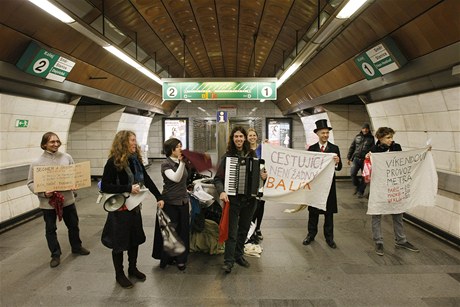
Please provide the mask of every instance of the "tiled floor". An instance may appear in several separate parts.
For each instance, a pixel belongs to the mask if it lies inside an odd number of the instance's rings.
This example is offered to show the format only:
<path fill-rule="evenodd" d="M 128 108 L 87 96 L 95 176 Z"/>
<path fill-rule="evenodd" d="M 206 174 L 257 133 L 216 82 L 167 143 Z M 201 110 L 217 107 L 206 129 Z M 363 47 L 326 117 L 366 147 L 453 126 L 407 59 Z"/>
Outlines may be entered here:
<path fill-rule="evenodd" d="M 295 206 L 266 203 L 262 230 L 264 237 L 262 244 L 264 250 L 261 258 L 247 258 L 252 266 L 248 269 L 236 266 L 231 274 L 225 275 L 220 268 L 223 262 L 223 255 L 192 254 L 186 271 L 182 272 L 175 267 L 169 267 L 163 270 L 158 267 L 159 262 L 151 257 L 155 208 L 152 195 L 144 202 L 143 211 L 144 228 L 147 236 L 147 242 L 140 246 L 139 269 L 148 275 L 146 282 L 136 282 L 133 289 L 124 289 L 116 284 L 110 251 L 100 243 L 100 237 L 106 214 L 100 205 L 94 204 L 98 194 L 94 182 L 91 188 L 79 190 L 77 204 L 80 220 L 81 236 L 85 247 L 91 250 L 90 256 L 74 256 L 70 251 L 65 224 L 58 224 L 58 234 L 63 252 L 60 266 L 51 270 L 49 266 L 49 254 L 44 235 L 44 221 L 38 218 L 0 235 L 1 306 L 460 306 L 460 251 L 407 223 L 406 232 L 409 240 L 420 249 L 420 254 L 394 248 L 391 219 L 384 217 L 385 256 L 376 256 L 371 236 L 370 217 L 366 215 L 366 199 L 358 199 L 353 195 L 350 181 L 338 181 L 339 212 L 335 217 L 335 238 L 338 248 L 334 250 L 328 247 L 321 233 L 309 247 L 301 243 L 306 234 L 307 210 L 291 214 L 282 211 Z M 162 185 L 158 161 L 148 171 L 158 186 Z M 320 217 L 320 228 L 323 221 Z"/>

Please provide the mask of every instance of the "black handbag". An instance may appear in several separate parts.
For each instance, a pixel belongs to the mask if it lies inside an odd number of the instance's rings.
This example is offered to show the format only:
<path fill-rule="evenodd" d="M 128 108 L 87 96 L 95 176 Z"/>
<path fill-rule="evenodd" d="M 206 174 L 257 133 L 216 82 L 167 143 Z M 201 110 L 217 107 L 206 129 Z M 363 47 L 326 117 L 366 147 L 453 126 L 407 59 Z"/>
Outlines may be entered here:
<path fill-rule="evenodd" d="M 157 213 L 159 224 L 159 226 L 163 240 L 163 248 L 164 252 L 168 254 L 169 256 L 174 257 L 179 255 L 183 253 L 186 249 L 183 242 L 177 234 L 173 225 L 168 215 L 160 208 L 158 208 Z"/>

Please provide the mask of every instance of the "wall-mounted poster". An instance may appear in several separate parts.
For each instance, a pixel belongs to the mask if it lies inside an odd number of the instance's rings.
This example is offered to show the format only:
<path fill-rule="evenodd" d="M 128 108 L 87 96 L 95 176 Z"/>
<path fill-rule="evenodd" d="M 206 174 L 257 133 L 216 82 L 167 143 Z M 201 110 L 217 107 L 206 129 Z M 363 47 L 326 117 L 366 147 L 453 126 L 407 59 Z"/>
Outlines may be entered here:
<path fill-rule="evenodd" d="M 182 144 L 182 149 L 188 148 L 188 118 L 163 118 L 163 142 L 171 138 L 176 138 L 180 140 Z"/>
<path fill-rule="evenodd" d="M 292 148 L 292 118 L 266 118 L 266 136 L 269 143 L 273 145 L 286 147 L 288 148 Z"/>

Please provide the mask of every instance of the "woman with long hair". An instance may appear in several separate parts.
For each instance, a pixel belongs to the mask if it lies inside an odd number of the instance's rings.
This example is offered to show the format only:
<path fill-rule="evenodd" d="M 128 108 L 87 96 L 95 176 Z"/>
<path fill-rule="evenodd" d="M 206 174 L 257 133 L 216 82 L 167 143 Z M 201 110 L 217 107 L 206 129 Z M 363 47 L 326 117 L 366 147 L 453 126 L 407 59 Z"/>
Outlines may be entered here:
<path fill-rule="evenodd" d="M 125 193 L 136 194 L 140 193 L 142 188 L 145 187 L 156 197 L 158 206 L 163 208 L 163 201 L 160 192 L 146 171 L 143 165 L 141 153 L 137 144 L 135 132 L 123 130 L 117 133 L 113 141 L 108 160 L 105 166 L 101 183 L 101 189 L 104 193 L 117 194 L 121 194 Z M 144 273 L 140 272 L 137 267 L 138 246 L 146 241 L 146 237 L 143 228 L 141 212 L 141 203 L 130 211 L 124 203 L 119 209 L 113 212 L 109 212 L 107 218 L 103 231 L 101 241 L 107 247 L 112 249 L 112 258 L 116 275 L 116 281 L 124 288 L 132 288 L 133 284 L 126 276 L 123 269 L 123 252 L 127 251 L 129 264 L 128 275 L 141 281 L 145 281 L 146 277 Z"/>
<path fill-rule="evenodd" d="M 251 236 L 250 241 L 256 244 L 258 244 L 260 240 L 263 240 L 263 236 L 260 229 L 264 213 L 264 209 L 265 201 L 258 199 L 256 209 L 252 218 L 252 222 L 256 224 L 255 230 L 253 235 Z M 257 143 L 258 137 L 257 131 L 253 128 L 248 128 L 248 140 L 250 144 L 251 149 L 256 152 L 257 158 L 261 159 L 261 153 L 262 145 Z"/>

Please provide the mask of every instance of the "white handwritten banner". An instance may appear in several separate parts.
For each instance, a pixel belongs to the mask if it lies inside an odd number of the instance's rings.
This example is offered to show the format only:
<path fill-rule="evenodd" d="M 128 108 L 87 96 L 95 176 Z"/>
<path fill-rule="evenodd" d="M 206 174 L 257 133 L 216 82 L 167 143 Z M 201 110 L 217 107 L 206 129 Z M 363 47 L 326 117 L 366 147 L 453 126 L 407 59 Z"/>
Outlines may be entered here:
<path fill-rule="evenodd" d="M 431 152 L 426 149 L 419 149 L 415 150 L 379 153 L 371 153 L 372 170 L 369 201 L 367 214 L 373 215 L 378 214 L 395 214 L 402 213 L 413 207 L 420 206 L 434 206 L 438 187 L 438 180 L 433 158 Z"/>
<path fill-rule="evenodd" d="M 312 152 L 301 150 L 296 150 L 268 144 L 262 144 L 262 157 L 265 161 L 265 165 L 268 175 L 264 188 L 262 199 L 279 203 L 298 204 L 307 204 L 314 207 L 325 210 L 328 195 L 330 190 L 335 169 L 334 154 L 330 153 Z"/>

